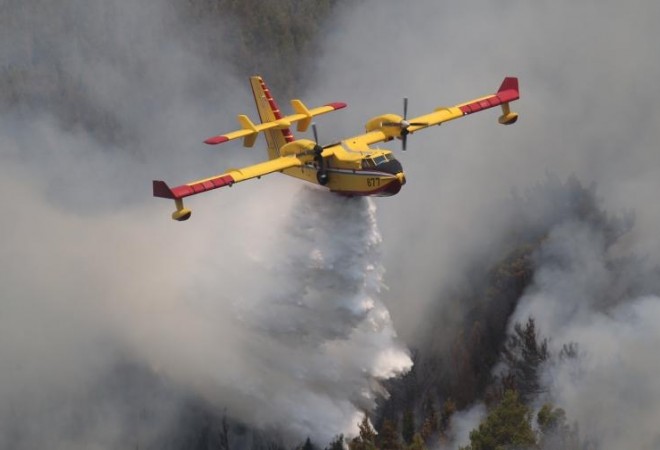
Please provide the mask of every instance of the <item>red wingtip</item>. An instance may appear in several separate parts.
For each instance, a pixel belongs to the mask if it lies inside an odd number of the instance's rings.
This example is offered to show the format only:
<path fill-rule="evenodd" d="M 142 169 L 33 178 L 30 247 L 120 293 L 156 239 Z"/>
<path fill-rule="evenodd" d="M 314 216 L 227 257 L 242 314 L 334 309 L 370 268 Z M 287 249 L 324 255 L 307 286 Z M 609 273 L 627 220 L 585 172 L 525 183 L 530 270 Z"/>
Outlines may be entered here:
<path fill-rule="evenodd" d="M 164 181 L 157 180 L 153 180 L 153 196 L 156 197 L 171 199 L 173 199 L 176 197 L 172 191 Z"/>
<path fill-rule="evenodd" d="M 218 136 L 216 136 L 208 138 L 203 142 L 209 145 L 215 145 L 229 141 L 230 140 L 226 137 L 222 135 Z"/>
<path fill-rule="evenodd" d="M 518 80 L 518 78 L 514 77 L 506 77 L 502 83 L 498 91 L 498 93 L 503 91 L 510 90 L 517 92 L 519 91 Z"/>
<path fill-rule="evenodd" d="M 326 105 L 324 106 L 329 106 L 334 108 L 336 110 L 344 108 L 348 105 L 347 104 L 342 102 L 334 102 Z"/>

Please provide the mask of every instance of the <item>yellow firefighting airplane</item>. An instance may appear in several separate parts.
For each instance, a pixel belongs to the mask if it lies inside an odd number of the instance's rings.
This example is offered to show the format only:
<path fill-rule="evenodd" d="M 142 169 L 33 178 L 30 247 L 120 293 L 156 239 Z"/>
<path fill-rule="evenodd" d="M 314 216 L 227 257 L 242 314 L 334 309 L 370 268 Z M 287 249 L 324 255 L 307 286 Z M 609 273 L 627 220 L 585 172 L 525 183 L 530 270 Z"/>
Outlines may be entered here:
<path fill-rule="evenodd" d="M 246 115 L 239 115 L 240 130 L 209 138 L 204 143 L 214 145 L 243 137 L 244 147 L 252 147 L 259 133 L 264 132 L 267 143 L 268 161 L 239 169 L 232 169 L 218 175 L 171 188 L 163 181 L 153 180 L 153 196 L 175 200 L 176 210 L 172 214 L 173 220 L 184 221 L 191 217 L 191 210 L 184 207 L 182 198 L 276 172 L 280 172 L 306 181 L 324 186 L 333 192 L 349 196 L 389 196 L 397 194 L 406 180 L 402 167 L 389 150 L 369 147 L 374 143 L 390 141 L 395 138 L 402 140 L 402 149 L 406 150 L 407 136 L 417 131 L 493 107 L 501 106 L 502 114 L 499 118 L 499 123 L 507 125 L 517 122 L 518 114 L 510 111 L 509 102 L 519 99 L 518 79 L 513 77 L 505 78 L 497 93 L 449 107 L 439 107 L 435 111 L 407 120 L 407 101 L 404 97 L 404 115 L 387 114 L 374 117 L 365 124 L 366 132 L 333 144 L 322 146 L 318 144 L 316 129 L 312 124 L 315 140 L 295 139 L 290 129 L 291 125 L 297 122 L 297 131 L 304 132 L 310 126 L 313 117 L 343 108 L 346 103 L 332 103 L 309 110 L 300 100 L 295 99 L 290 102 L 295 114 L 283 116 L 262 78 L 254 75 L 250 80 L 261 124 L 254 124 Z"/>

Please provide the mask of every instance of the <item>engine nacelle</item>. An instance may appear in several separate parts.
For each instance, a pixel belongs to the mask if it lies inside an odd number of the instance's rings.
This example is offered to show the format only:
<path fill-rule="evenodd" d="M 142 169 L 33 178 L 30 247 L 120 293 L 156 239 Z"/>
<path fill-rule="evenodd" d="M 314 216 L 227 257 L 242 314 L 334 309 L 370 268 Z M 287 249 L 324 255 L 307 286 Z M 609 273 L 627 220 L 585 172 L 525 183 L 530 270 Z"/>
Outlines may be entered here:
<path fill-rule="evenodd" d="M 384 115 L 377 116 L 371 119 L 366 123 L 365 128 L 366 132 L 377 131 L 381 131 L 390 139 L 397 138 L 401 136 L 401 128 L 397 126 L 383 126 L 383 123 L 399 123 L 404 119 L 400 116 L 395 114 L 386 114 Z"/>
<path fill-rule="evenodd" d="M 294 155 L 303 160 L 308 160 L 304 157 L 308 156 L 309 160 L 313 159 L 314 153 L 315 142 L 310 140 L 304 139 L 300 139 L 288 143 L 284 145 L 280 148 L 280 156 L 289 156 Z"/>

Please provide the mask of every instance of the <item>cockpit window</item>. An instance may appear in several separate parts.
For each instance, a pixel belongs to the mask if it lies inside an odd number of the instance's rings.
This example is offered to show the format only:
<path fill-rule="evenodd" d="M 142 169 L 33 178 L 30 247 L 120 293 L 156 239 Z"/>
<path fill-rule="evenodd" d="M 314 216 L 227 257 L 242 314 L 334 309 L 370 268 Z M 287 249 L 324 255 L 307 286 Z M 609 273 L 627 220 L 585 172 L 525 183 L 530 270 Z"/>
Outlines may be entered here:
<path fill-rule="evenodd" d="M 374 163 L 377 165 L 379 165 L 387 161 L 387 158 L 384 156 L 379 156 L 375 158 L 374 159 Z"/>
<path fill-rule="evenodd" d="M 364 158 L 362 161 L 362 168 L 365 169 L 376 167 L 374 161 L 370 158 Z"/>
<path fill-rule="evenodd" d="M 365 169 L 374 168 L 383 164 L 387 162 L 395 160 L 395 158 L 390 154 L 386 154 L 373 157 L 365 157 L 362 161 L 362 168 Z"/>

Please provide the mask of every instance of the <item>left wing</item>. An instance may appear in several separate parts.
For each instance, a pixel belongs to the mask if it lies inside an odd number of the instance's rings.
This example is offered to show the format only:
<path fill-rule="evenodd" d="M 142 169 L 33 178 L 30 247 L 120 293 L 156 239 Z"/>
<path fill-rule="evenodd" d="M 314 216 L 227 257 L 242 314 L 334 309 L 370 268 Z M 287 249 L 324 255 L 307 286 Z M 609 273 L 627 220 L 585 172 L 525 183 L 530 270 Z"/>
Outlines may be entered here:
<path fill-rule="evenodd" d="M 501 106 L 503 114 L 499 117 L 499 122 L 506 125 L 515 123 L 519 115 L 510 111 L 509 102 L 519 99 L 518 79 L 514 77 L 506 77 L 496 93 L 449 107 L 440 107 L 431 113 L 404 120 L 401 116 L 391 114 L 375 117 L 366 124 L 366 133 L 346 139 L 344 142 L 351 148 L 361 148 L 375 143 L 388 141 L 397 137 L 402 137 L 404 128 L 406 134 L 411 134 L 419 130 L 433 126 L 493 107 Z M 400 126 L 395 127 L 383 124 L 397 122 Z"/>
<path fill-rule="evenodd" d="M 191 216 L 191 211 L 183 206 L 183 198 L 215 189 L 226 186 L 231 186 L 236 183 L 283 170 L 292 167 L 300 166 L 304 163 L 294 155 L 290 156 L 285 156 L 239 169 L 232 169 L 224 173 L 208 178 L 195 181 L 171 188 L 164 181 L 156 180 L 153 181 L 153 196 L 175 200 L 177 210 L 172 215 L 172 219 L 181 221 L 186 220 Z"/>

